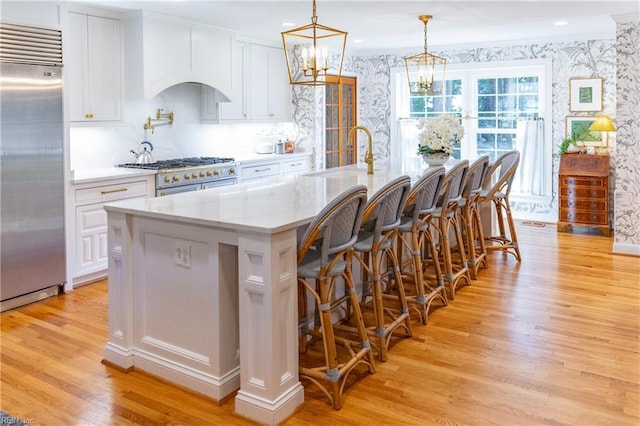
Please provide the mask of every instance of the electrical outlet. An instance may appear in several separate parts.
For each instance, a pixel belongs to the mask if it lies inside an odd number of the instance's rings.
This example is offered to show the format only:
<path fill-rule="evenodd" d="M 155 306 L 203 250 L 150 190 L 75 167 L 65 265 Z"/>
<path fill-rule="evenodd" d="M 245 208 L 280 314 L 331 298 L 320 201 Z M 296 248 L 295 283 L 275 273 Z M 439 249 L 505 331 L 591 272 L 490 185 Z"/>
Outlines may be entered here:
<path fill-rule="evenodd" d="M 181 241 L 175 241 L 174 257 L 175 263 L 180 266 L 189 267 L 191 266 L 191 247 L 188 243 Z"/>

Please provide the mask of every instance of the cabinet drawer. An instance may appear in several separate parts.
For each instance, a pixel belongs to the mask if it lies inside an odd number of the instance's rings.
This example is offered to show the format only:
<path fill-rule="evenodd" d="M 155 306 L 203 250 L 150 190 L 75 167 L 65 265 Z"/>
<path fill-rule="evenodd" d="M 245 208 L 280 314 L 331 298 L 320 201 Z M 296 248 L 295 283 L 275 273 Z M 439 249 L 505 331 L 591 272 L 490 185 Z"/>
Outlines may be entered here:
<path fill-rule="evenodd" d="M 572 199 L 576 198 L 599 199 L 603 200 L 607 198 L 606 197 L 607 192 L 606 188 L 594 188 L 572 187 L 560 187 L 560 197 L 567 197 Z"/>
<path fill-rule="evenodd" d="M 127 182 L 120 184 L 115 184 L 81 189 L 77 189 L 75 193 L 76 203 L 98 203 L 118 200 L 140 196 L 146 196 L 149 190 L 147 180 L 140 180 L 142 181 Z"/>
<path fill-rule="evenodd" d="M 559 201 L 560 203 L 560 208 L 574 210 L 585 210 L 601 212 L 607 212 L 607 201 L 598 199 L 588 200 L 579 200 L 568 198 L 561 197 Z"/>
<path fill-rule="evenodd" d="M 608 212 L 583 212 L 572 210 L 567 210 L 561 208 L 559 216 L 561 221 L 566 221 L 571 222 L 591 224 L 603 224 L 603 225 L 608 223 Z"/>
<path fill-rule="evenodd" d="M 560 181 L 560 185 L 563 186 L 589 187 L 600 187 L 602 188 L 606 186 L 606 179 L 598 177 L 591 177 L 569 176 L 561 176 Z"/>
<path fill-rule="evenodd" d="M 269 176 L 280 175 L 280 163 L 270 163 L 268 164 L 261 164 L 253 166 L 246 166 L 242 168 L 242 180 Z"/>
<path fill-rule="evenodd" d="M 304 172 L 309 170 L 308 160 L 305 158 L 301 158 L 297 159 L 282 162 L 282 170 L 283 174 L 297 173 Z"/>

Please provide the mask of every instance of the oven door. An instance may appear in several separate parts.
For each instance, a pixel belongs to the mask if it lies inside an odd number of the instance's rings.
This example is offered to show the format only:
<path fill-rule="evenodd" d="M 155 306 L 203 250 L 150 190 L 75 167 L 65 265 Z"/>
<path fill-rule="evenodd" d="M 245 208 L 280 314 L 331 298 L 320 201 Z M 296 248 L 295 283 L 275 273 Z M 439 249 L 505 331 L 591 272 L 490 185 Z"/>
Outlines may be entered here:
<path fill-rule="evenodd" d="M 188 185 L 184 185 L 175 187 L 160 189 L 156 189 L 156 197 L 186 192 L 201 190 L 203 186 L 200 184 L 192 184 Z"/>
<path fill-rule="evenodd" d="M 220 179 L 212 181 L 202 183 L 202 189 L 207 189 L 224 186 L 235 185 L 237 182 L 237 178 L 233 177 L 232 178 L 222 179 Z"/>

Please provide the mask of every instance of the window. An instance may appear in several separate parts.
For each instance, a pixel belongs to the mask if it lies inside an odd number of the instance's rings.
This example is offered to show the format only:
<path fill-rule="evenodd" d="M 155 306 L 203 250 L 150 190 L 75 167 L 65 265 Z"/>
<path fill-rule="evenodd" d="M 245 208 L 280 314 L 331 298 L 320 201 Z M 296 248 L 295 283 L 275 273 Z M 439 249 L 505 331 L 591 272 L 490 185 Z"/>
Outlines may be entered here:
<path fill-rule="evenodd" d="M 488 155 L 492 161 L 505 152 L 519 148 L 517 139 L 518 125 L 532 119 L 547 118 L 545 125 L 545 147 L 538 147 L 537 154 L 544 158 L 545 194 L 551 196 L 552 166 L 550 60 L 534 60 L 496 63 L 448 65 L 442 94 L 423 96 L 410 94 L 406 80 L 406 70 L 398 67 L 392 75 L 395 97 L 392 112 L 398 140 L 397 148 L 392 146 L 392 158 L 404 158 L 415 157 L 417 145 L 416 132 L 412 129 L 415 125 L 411 118 L 430 117 L 445 114 L 460 117 L 465 130 L 465 137 L 455 148 L 453 157 L 472 160 L 481 155 Z"/>

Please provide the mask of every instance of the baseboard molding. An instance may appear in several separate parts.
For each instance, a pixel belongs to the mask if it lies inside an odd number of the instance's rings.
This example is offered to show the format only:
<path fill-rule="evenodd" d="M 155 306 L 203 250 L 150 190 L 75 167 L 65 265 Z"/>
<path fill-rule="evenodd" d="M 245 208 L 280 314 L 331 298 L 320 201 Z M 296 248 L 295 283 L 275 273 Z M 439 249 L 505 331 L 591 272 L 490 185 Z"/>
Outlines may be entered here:
<path fill-rule="evenodd" d="M 614 242 L 612 249 L 613 254 L 624 254 L 629 255 L 640 256 L 640 245 L 634 244 L 629 244 Z"/>

